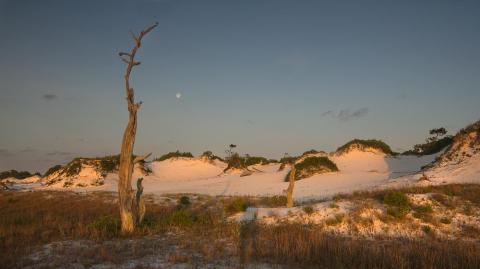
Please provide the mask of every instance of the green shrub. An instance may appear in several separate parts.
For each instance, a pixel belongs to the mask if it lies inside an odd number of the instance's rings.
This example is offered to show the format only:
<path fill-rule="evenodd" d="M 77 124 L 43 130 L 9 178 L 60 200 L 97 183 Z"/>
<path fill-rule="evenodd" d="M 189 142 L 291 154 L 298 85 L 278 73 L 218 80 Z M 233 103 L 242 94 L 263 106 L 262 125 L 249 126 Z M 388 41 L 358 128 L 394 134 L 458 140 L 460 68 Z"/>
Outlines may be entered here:
<path fill-rule="evenodd" d="M 325 224 L 329 226 L 334 226 L 339 224 L 342 223 L 344 216 L 343 214 L 337 214 L 332 218 L 330 218 L 325 221 Z"/>
<path fill-rule="evenodd" d="M 80 158 L 76 158 L 65 166 L 65 170 L 64 171 L 67 176 L 72 176 L 76 175 L 80 172 L 82 165 L 81 160 Z"/>
<path fill-rule="evenodd" d="M 333 202 L 328 206 L 331 208 L 339 208 L 339 206 L 334 202 Z"/>
<path fill-rule="evenodd" d="M 244 161 L 244 165 L 247 167 L 251 165 L 260 164 L 268 164 L 269 162 L 266 158 L 262 157 L 248 156 L 249 157 L 245 157 L 243 161 Z"/>
<path fill-rule="evenodd" d="M 419 205 L 415 207 L 415 211 L 420 214 L 429 214 L 433 212 L 433 209 L 431 205 L 429 204 L 427 205 Z"/>
<path fill-rule="evenodd" d="M 227 168 L 224 169 L 224 172 L 231 169 L 242 169 L 246 168 L 244 158 L 240 157 L 241 156 L 237 153 L 233 153 L 230 157 L 227 158 Z"/>
<path fill-rule="evenodd" d="M 423 225 L 425 226 L 422 226 L 422 231 L 426 233 L 427 234 L 431 232 L 431 227 L 427 225 Z"/>
<path fill-rule="evenodd" d="M 320 153 L 319 151 L 312 149 L 307 151 L 306 150 L 303 154 L 302 152 L 302 156 L 304 156 L 310 154 L 315 154 Z"/>
<path fill-rule="evenodd" d="M 221 161 L 225 161 L 223 159 L 215 155 L 214 155 L 212 151 L 206 151 L 202 153 L 201 157 L 205 157 L 210 160 L 214 160 L 217 159 Z"/>
<path fill-rule="evenodd" d="M 225 206 L 225 210 L 230 214 L 246 211 L 249 205 L 247 200 L 241 197 L 237 197 L 232 200 L 227 202 L 227 203 Z"/>
<path fill-rule="evenodd" d="M 387 144 L 380 140 L 372 139 L 365 140 L 359 139 L 355 139 L 351 141 L 342 146 L 337 149 L 337 152 L 342 152 L 348 149 L 351 145 L 358 144 L 362 146 L 368 147 L 380 150 L 384 153 L 393 155 L 395 154 Z"/>
<path fill-rule="evenodd" d="M 190 226 L 194 223 L 195 219 L 195 216 L 190 212 L 185 210 L 177 210 L 179 211 L 174 211 L 168 215 L 166 221 L 168 225 L 175 226 Z"/>
<path fill-rule="evenodd" d="M 410 209 L 410 207 L 406 206 L 389 206 L 387 209 L 387 214 L 393 216 L 393 217 L 398 219 L 402 219 L 409 213 Z"/>
<path fill-rule="evenodd" d="M 34 175 L 39 175 L 38 173 L 32 174 L 30 172 L 26 171 L 8 170 L 10 171 L 5 171 L 0 173 L 0 180 L 3 179 L 13 177 L 11 178 L 20 179 L 24 179 L 28 177 L 30 177 Z"/>
<path fill-rule="evenodd" d="M 179 152 L 178 150 L 174 152 L 170 152 L 161 156 L 162 157 L 155 158 L 154 161 L 163 161 L 172 158 L 186 157 L 187 158 L 193 158 L 193 155 L 189 152 Z"/>
<path fill-rule="evenodd" d="M 420 144 L 415 145 L 413 150 L 409 150 L 402 153 L 402 155 L 417 155 L 415 156 L 429 155 L 434 154 L 439 152 L 448 146 L 452 144 L 453 140 L 453 136 L 447 136 L 438 140 L 431 141 L 426 143 Z"/>
<path fill-rule="evenodd" d="M 187 196 L 182 196 L 178 201 L 179 204 L 185 206 L 186 206 L 190 205 L 191 201 L 190 203 L 190 198 Z"/>
<path fill-rule="evenodd" d="M 286 206 L 287 202 L 287 197 L 284 195 L 276 195 L 274 196 L 261 198 L 260 204 L 265 206 L 272 207 L 277 207 Z"/>
<path fill-rule="evenodd" d="M 398 219 L 401 219 L 405 217 L 410 211 L 410 203 L 408 197 L 403 193 L 399 191 L 391 191 L 386 193 L 385 193 L 383 197 L 383 201 L 387 206 L 388 204 L 387 210 L 387 214 L 388 214 Z"/>
<path fill-rule="evenodd" d="M 307 157 L 302 162 L 295 164 L 296 171 L 295 176 L 295 180 L 300 180 L 300 179 L 309 177 L 316 174 L 335 171 L 339 171 L 337 166 L 327 157 Z M 285 176 L 285 181 L 288 182 L 290 174 L 290 172 Z"/>
<path fill-rule="evenodd" d="M 383 202 L 388 205 L 393 206 L 401 206 L 405 207 L 410 205 L 410 203 L 408 197 L 403 192 L 397 191 L 389 191 L 391 192 L 387 192 L 383 197 Z"/>
<path fill-rule="evenodd" d="M 44 177 L 46 177 L 60 170 L 61 168 L 62 170 L 62 165 L 56 165 L 50 168 L 45 172 Z"/>
<path fill-rule="evenodd" d="M 295 161 L 299 158 L 297 157 L 286 156 L 286 157 L 281 158 L 279 162 L 283 164 L 291 164 L 295 163 Z"/>
<path fill-rule="evenodd" d="M 118 169 L 120 162 L 120 155 L 113 155 L 111 156 L 106 156 L 102 158 L 100 158 L 100 168 L 102 173 L 104 174 L 111 173 L 117 170 L 119 170 Z"/>
<path fill-rule="evenodd" d="M 314 211 L 313 207 L 309 206 L 305 206 L 304 208 L 303 206 L 303 211 L 307 214 L 309 215 L 313 213 Z"/>
<path fill-rule="evenodd" d="M 91 229 L 97 232 L 100 232 L 109 236 L 115 236 L 119 234 L 120 226 L 121 228 L 121 223 L 119 218 L 115 216 L 105 216 L 96 220 L 88 225 L 87 226 L 88 229 Z"/>

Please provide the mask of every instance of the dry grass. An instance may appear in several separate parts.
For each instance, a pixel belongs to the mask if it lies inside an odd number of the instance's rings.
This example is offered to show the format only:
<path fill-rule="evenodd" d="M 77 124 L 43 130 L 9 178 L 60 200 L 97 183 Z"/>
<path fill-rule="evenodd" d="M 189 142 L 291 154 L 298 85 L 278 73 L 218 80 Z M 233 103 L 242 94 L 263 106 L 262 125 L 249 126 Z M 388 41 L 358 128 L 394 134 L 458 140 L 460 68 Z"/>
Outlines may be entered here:
<path fill-rule="evenodd" d="M 187 264 L 201 268 L 206 264 L 216 264 L 227 261 L 232 263 L 227 266 L 239 267 L 243 264 L 261 262 L 272 264 L 285 264 L 292 267 L 351 268 L 480 268 L 480 246 L 478 241 L 441 241 L 432 237 L 425 237 L 420 240 L 356 239 L 326 234 L 322 225 L 283 224 L 278 226 L 264 226 L 253 223 L 239 224 L 226 221 L 225 205 L 235 201 L 235 197 L 212 198 L 207 196 L 177 195 L 155 201 L 154 197 L 147 197 L 147 212 L 144 222 L 135 234 L 126 238 L 119 234 L 118 212 L 115 195 L 110 193 L 98 193 L 78 194 L 70 192 L 0 192 L 0 267 L 11 268 L 22 267 L 21 258 L 52 242 L 58 242 L 58 247 L 54 248 L 60 258 L 46 267 L 81 261 L 86 267 L 100 263 L 118 264 L 143 257 L 161 255 L 166 262 Z M 461 186 L 445 186 L 433 187 L 434 192 L 443 195 L 436 201 L 449 197 L 464 199 L 476 206 L 478 201 L 474 194 L 480 195 L 480 186 L 472 185 L 471 189 Z M 374 202 L 382 202 L 386 192 L 352 194 L 351 199 L 364 202 L 358 203 L 357 214 L 369 209 Z M 275 199 L 242 197 L 242 201 L 257 205 L 282 203 L 281 197 Z M 432 187 L 407 189 L 406 193 L 432 193 Z M 330 225 L 336 225 L 344 221 L 343 215 L 337 215 Z M 479 233 L 478 228 L 472 226 L 465 229 L 465 233 L 472 234 Z M 177 203 L 182 196 L 189 196 L 189 203 Z M 417 207 L 415 209 L 429 215 L 429 210 Z M 54 255 L 46 255 L 44 259 L 54 259 Z M 171 250 L 165 246 L 177 246 Z"/>
<path fill-rule="evenodd" d="M 251 241 L 250 248 L 246 248 L 244 255 L 248 255 L 245 260 L 255 260 L 273 263 L 289 264 L 293 267 L 309 267 L 313 265 L 317 268 L 478 268 L 480 264 L 480 248 L 479 243 L 455 241 L 439 241 L 432 239 L 414 241 L 410 240 L 359 240 L 328 235 L 317 229 L 312 229 L 307 226 L 293 225 L 284 225 L 273 227 L 258 226 L 242 230 L 254 233 L 243 237 Z"/>
<path fill-rule="evenodd" d="M 32 252 L 37 246 L 57 241 L 85 239 L 96 241 L 125 238 L 120 235 L 118 211 L 115 195 L 105 193 L 97 193 L 81 194 L 69 192 L 0 192 L 0 263 L 10 269 L 17 266 L 18 258 Z M 143 223 L 132 237 L 136 238 L 145 236 L 179 231 L 209 238 L 227 238 L 236 233 L 235 226 L 224 222 L 220 216 L 222 212 L 211 208 L 206 208 L 204 204 L 193 205 L 189 206 L 161 205 L 147 201 L 147 212 Z"/>

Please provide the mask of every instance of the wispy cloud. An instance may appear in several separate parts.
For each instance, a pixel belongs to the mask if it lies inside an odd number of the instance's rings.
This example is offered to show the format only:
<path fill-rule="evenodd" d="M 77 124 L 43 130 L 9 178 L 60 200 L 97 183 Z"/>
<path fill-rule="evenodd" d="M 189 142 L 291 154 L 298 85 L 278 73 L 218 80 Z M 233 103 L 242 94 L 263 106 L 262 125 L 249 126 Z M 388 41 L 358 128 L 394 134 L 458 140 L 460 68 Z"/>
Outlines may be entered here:
<path fill-rule="evenodd" d="M 0 157 L 10 157 L 15 155 L 10 151 L 6 149 L 0 149 Z"/>
<path fill-rule="evenodd" d="M 321 115 L 322 117 L 329 116 L 330 116 L 341 121 L 345 121 L 354 120 L 358 119 L 367 115 L 369 111 L 368 107 L 364 107 L 355 110 L 347 109 L 343 109 L 337 112 L 330 110 L 322 113 Z"/>
<path fill-rule="evenodd" d="M 54 94 L 46 94 L 42 95 L 42 98 L 46 100 L 53 100 L 58 98 L 58 96 Z"/>
<path fill-rule="evenodd" d="M 322 117 L 330 115 L 333 115 L 331 116 L 335 115 L 334 111 L 330 110 L 327 111 L 322 113 L 321 115 Z"/>

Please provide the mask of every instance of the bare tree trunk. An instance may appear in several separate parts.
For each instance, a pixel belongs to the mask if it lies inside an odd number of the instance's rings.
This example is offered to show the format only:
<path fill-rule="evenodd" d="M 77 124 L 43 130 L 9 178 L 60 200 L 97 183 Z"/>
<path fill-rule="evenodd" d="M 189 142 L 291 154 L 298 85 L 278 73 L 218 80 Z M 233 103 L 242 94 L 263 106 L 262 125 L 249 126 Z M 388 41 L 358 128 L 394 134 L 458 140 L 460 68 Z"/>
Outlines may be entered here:
<path fill-rule="evenodd" d="M 140 224 L 145 213 L 145 206 L 142 196 L 143 189 L 142 182 L 143 178 L 139 178 L 137 182 L 137 189 L 133 190 L 131 184 L 133 169 L 135 164 L 148 157 L 150 154 L 143 157 L 139 157 L 133 158 L 133 153 L 137 124 L 137 112 L 143 102 L 135 103 L 134 96 L 134 90 L 130 87 L 129 82 L 130 75 L 133 67 L 139 65 L 141 62 L 135 62 L 135 56 L 137 51 L 140 47 L 142 38 L 148 33 L 156 27 L 158 23 L 155 24 L 142 31 L 138 36 L 132 33 L 133 38 L 135 42 L 135 46 L 130 53 L 120 52 L 119 55 L 124 62 L 128 65 L 124 76 L 126 91 L 126 97 L 128 104 L 129 120 L 123 136 L 120 157 L 118 189 L 119 197 L 119 205 L 121 221 L 121 229 L 124 234 L 133 232 L 138 224 Z"/>
<path fill-rule="evenodd" d="M 294 186 L 295 180 L 295 174 L 296 172 L 295 163 L 293 163 L 289 176 L 289 185 L 287 189 L 287 207 L 290 208 L 294 206 L 293 195 Z"/>

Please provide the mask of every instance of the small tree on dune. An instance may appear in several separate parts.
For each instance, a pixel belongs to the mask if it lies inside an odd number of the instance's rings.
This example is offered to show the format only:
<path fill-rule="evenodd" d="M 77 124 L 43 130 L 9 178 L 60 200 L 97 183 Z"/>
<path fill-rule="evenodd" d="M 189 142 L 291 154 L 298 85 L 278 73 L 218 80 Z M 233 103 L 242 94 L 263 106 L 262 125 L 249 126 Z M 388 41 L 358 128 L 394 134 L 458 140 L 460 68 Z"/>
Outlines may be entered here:
<path fill-rule="evenodd" d="M 438 138 L 443 136 L 446 135 L 447 132 L 445 128 L 443 127 L 439 127 L 441 128 L 435 128 L 430 130 L 429 133 L 433 137 L 429 137 L 427 141 L 428 142 L 433 142 L 438 140 Z"/>

